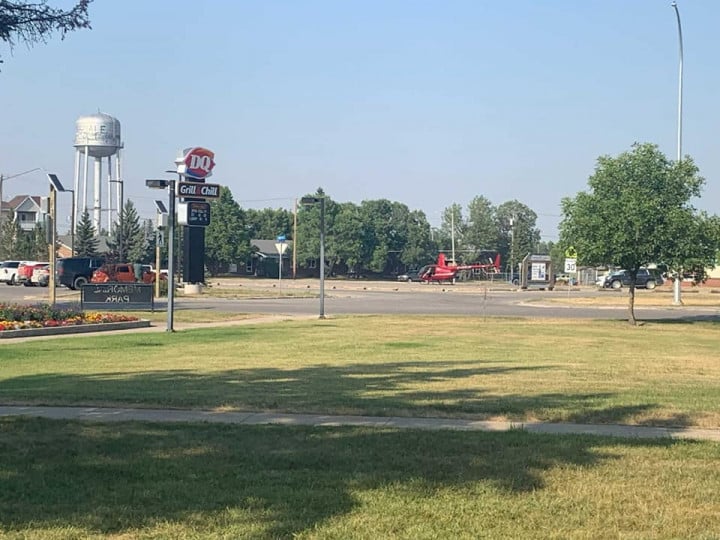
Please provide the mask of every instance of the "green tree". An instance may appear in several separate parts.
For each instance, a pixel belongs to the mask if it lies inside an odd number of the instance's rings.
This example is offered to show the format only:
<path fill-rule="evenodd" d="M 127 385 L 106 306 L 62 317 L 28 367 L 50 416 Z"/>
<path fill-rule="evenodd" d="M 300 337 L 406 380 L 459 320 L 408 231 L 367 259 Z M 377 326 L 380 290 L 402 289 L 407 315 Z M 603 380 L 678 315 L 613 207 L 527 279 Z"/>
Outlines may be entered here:
<path fill-rule="evenodd" d="M 462 207 L 459 203 L 454 203 L 449 207 L 445 208 L 443 212 L 442 221 L 440 229 L 440 236 L 436 241 L 441 250 L 449 253 L 450 257 L 458 257 L 458 255 L 468 249 L 465 244 L 465 234 L 467 230 L 467 224 L 463 217 Z"/>
<path fill-rule="evenodd" d="M 574 246 L 578 253 L 578 263 L 582 265 L 608 264 L 624 268 L 630 272 L 633 283 L 629 286 L 628 323 L 636 325 L 634 310 L 635 289 L 634 281 L 640 268 L 652 263 L 666 263 L 669 267 L 708 266 L 714 262 L 717 246 L 713 239 L 713 221 L 697 213 L 690 203 L 691 198 L 700 196 L 704 181 L 692 159 L 688 157 L 679 162 L 671 162 L 653 143 L 635 144 L 631 150 L 616 157 L 600 156 L 595 171 L 588 181 L 589 191 L 579 193 L 573 198 L 566 198 L 562 200 L 561 245 Z"/>
<path fill-rule="evenodd" d="M 397 270 L 409 238 L 408 227 L 410 220 L 410 210 L 405 204 L 390 201 L 386 199 L 363 201 L 360 208 L 361 224 L 364 243 L 363 247 L 366 268 L 374 272 L 386 274 Z"/>
<path fill-rule="evenodd" d="M 359 206 L 351 202 L 333 204 L 333 224 L 330 243 L 331 247 L 328 258 L 331 269 L 337 264 L 343 262 L 351 269 L 369 268 L 368 245 L 366 238 L 367 229 L 364 225 L 362 212 Z"/>
<path fill-rule="evenodd" d="M 148 262 L 148 241 L 133 202 L 131 200 L 127 200 L 108 240 L 108 246 L 110 251 L 109 258 L 121 262 L 130 262 L 135 263 Z"/>
<path fill-rule="evenodd" d="M 287 239 L 292 239 L 293 231 L 293 213 L 288 210 L 280 208 L 276 209 L 267 208 L 262 210 L 250 209 L 244 210 L 244 219 L 248 235 L 250 239 L 274 239 L 279 235 L 284 234 Z"/>
<path fill-rule="evenodd" d="M 14 213 L 11 209 L 10 215 L 4 220 L 0 221 L 0 260 L 8 260 L 16 258 L 17 230 L 17 224 L 14 218 Z"/>
<path fill-rule="evenodd" d="M 294 240 L 297 251 L 297 259 L 301 265 L 314 260 L 319 261 L 319 240 L 321 204 L 308 205 L 301 205 L 298 210 L 297 225 L 297 236 Z M 333 239 L 334 217 L 338 211 L 338 205 L 331 200 L 320 186 L 315 193 L 307 196 L 325 198 L 325 261 L 331 261 L 330 271 L 332 271 L 332 264 L 338 260 Z"/>
<path fill-rule="evenodd" d="M 68 10 L 57 9 L 46 5 L 46 0 L 35 2 L 4 0 L 0 2 L 0 40 L 11 46 L 21 43 L 30 46 L 37 43 L 46 41 L 53 32 L 59 32 L 63 39 L 68 32 L 90 27 L 88 8 L 91 0 L 81 0 L 72 8 Z"/>
<path fill-rule="evenodd" d="M 16 240 L 15 251 L 17 258 L 21 260 L 34 260 L 35 256 L 35 251 L 34 232 L 30 231 L 23 231 L 19 222 L 16 222 L 15 227 L 16 227 L 15 236 Z M 44 258 L 45 259 L 49 253 L 47 253 Z"/>
<path fill-rule="evenodd" d="M 229 188 L 222 186 L 219 199 L 211 201 L 211 221 L 205 232 L 205 263 L 210 273 L 214 275 L 227 270 L 229 264 L 243 263 L 250 254 L 250 245 L 248 232 L 245 227 L 244 213 L 234 199 Z"/>
<path fill-rule="evenodd" d="M 516 269 L 518 263 L 529 253 L 535 252 L 540 239 L 540 232 L 536 225 L 538 215 L 526 205 L 516 200 L 512 200 L 503 203 L 496 208 L 496 219 L 498 235 L 497 248 L 508 268 L 512 264 Z"/>
<path fill-rule="evenodd" d="M 85 210 L 82 215 L 80 221 L 77 226 L 74 242 L 74 247 L 75 255 L 79 257 L 98 257 L 98 242 L 97 233 L 87 210 Z"/>
<path fill-rule="evenodd" d="M 48 260 L 49 254 L 49 245 L 47 241 L 47 229 L 44 223 L 38 223 L 33 232 L 33 246 L 32 250 L 33 254 L 32 259 L 39 261 L 44 261 Z"/>
<path fill-rule="evenodd" d="M 465 236 L 465 240 L 467 243 L 467 248 L 478 251 L 483 250 L 496 250 L 499 237 L 496 218 L 496 209 L 488 199 L 482 196 L 477 196 L 468 204 L 468 215 Z"/>
<path fill-rule="evenodd" d="M 421 266 L 432 260 L 437 252 L 437 247 L 432 239 L 431 227 L 424 212 L 415 210 L 410 212 L 407 216 L 407 239 L 402 249 L 400 260 L 406 266 L 405 270 L 409 267 L 414 267 Z"/>

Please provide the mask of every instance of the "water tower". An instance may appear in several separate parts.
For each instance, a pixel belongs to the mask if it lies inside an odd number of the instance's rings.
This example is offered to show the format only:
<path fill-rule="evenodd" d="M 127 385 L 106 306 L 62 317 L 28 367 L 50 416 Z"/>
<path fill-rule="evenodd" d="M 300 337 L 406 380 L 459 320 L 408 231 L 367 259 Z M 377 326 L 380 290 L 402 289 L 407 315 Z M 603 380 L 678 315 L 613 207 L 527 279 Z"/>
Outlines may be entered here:
<path fill-rule="evenodd" d="M 116 186 L 116 197 L 115 212 L 117 216 L 123 205 L 123 186 L 121 178 L 121 150 L 123 146 L 121 139 L 121 133 L 120 122 L 109 114 L 99 113 L 80 117 L 76 122 L 75 146 L 75 168 L 74 187 L 75 207 L 83 212 L 88 210 L 88 178 L 90 158 L 94 158 L 94 167 L 92 213 L 92 222 L 99 235 L 102 228 L 102 168 L 103 158 L 107 159 L 107 232 L 111 230 L 113 222 L 113 210 L 112 183 Z M 113 179 L 113 156 L 115 157 L 114 162 L 115 177 Z M 72 223 L 73 234 L 76 229 L 76 223 Z"/>

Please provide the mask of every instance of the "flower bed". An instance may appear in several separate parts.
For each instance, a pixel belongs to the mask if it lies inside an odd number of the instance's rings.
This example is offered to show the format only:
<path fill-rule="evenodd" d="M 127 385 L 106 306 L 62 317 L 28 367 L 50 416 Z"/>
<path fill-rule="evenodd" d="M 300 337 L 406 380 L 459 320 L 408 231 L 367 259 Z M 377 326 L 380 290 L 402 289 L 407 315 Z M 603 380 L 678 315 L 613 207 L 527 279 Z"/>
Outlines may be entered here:
<path fill-rule="evenodd" d="M 59 308 L 45 304 L 39 304 L 30 306 L 24 305 L 0 303 L 0 332 L 4 331 L 40 328 L 49 328 L 121 322 L 138 321 L 137 317 L 114 313 L 84 312 L 78 308 Z"/>

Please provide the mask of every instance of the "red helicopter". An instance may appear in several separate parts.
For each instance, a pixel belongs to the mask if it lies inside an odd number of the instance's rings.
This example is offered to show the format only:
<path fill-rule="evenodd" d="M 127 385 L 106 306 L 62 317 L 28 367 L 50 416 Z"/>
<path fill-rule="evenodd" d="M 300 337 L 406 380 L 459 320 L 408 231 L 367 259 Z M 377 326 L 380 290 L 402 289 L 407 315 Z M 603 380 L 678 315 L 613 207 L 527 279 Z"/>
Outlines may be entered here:
<path fill-rule="evenodd" d="M 473 274 L 492 274 L 500 272 L 500 254 L 496 252 L 494 258 L 488 253 L 486 253 L 488 263 L 477 263 L 460 265 L 447 261 L 444 253 L 439 253 L 437 263 L 425 266 L 419 272 L 419 279 L 427 283 L 436 282 L 440 283 L 444 282 L 455 283 L 456 280 L 466 278 Z"/>

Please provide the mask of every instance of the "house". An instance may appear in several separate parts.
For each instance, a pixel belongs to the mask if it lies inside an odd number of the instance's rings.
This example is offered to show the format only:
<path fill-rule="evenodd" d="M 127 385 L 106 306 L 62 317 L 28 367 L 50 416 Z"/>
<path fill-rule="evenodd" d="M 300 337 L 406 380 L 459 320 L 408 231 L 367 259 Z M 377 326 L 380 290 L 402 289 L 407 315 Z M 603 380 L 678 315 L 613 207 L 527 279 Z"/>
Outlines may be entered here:
<path fill-rule="evenodd" d="M 9 201 L 3 201 L 0 205 L 0 221 L 4 221 L 12 215 L 20 224 L 21 229 L 28 232 L 34 230 L 37 226 L 45 221 L 46 212 L 42 210 L 43 197 L 26 195 L 19 195 L 14 197 Z"/>
<path fill-rule="evenodd" d="M 237 268 L 238 274 L 252 275 L 258 277 L 268 277 L 277 278 L 280 267 L 280 255 L 276 246 L 278 240 L 251 239 L 250 244 L 253 251 L 251 258 L 246 263 L 245 268 Z M 282 256 L 282 276 L 292 277 L 293 270 L 292 265 L 292 252 L 293 242 L 290 240 L 284 242 L 288 246 Z"/>

